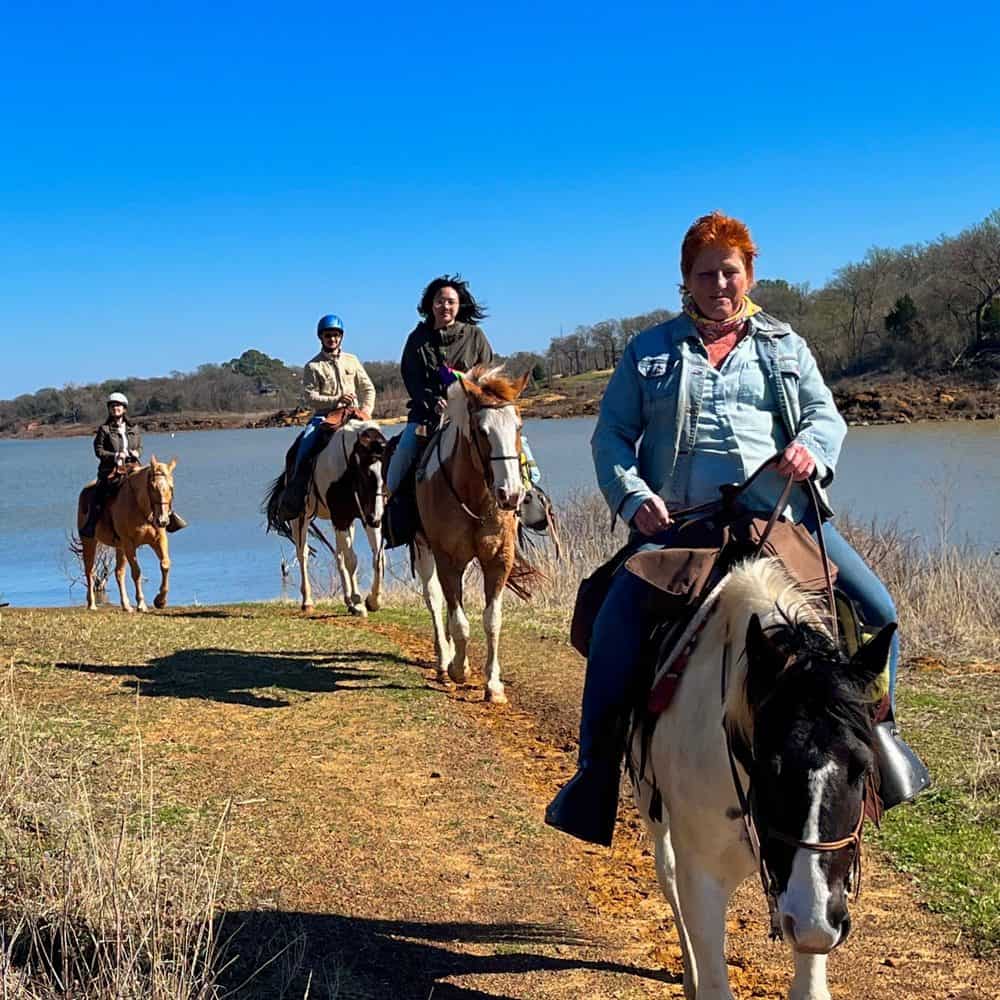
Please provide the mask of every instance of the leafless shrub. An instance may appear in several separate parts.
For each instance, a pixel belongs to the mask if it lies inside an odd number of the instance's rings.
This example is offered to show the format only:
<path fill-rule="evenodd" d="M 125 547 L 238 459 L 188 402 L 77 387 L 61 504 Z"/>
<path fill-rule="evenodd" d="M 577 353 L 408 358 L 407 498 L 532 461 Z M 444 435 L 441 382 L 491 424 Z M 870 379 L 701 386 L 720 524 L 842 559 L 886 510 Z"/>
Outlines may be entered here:
<path fill-rule="evenodd" d="M 83 541 L 74 533 L 67 533 L 67 548 L 70 558 L 64 556 L 61 560 L 61 570 L 72 586 L 77 585 L 86 586 L 86 581 L 83 557 Z M 102 544 L 98 543 L 95 555 L 94 570 L 94 592 L 99 595 L 106 595 L 108 584 L 114 568 L 115 559 L 114 550 Z"/>

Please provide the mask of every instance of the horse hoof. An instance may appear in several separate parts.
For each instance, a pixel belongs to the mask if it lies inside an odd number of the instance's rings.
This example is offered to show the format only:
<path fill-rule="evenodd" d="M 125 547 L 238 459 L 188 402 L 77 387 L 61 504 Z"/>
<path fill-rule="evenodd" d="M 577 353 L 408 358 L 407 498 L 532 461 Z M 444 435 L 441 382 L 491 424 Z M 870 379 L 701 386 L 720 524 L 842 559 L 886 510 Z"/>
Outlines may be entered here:
<path fill-rule="evenodd" d="M 158 595 L 158 596 L 154 598 L 154 606 L 158 609 L 164 609 L 167 605 L 167 597 Z"/>
<path fill-rule="evenodd" d="M 365 607 L 370 612 L 376 612 L 380 610 L 381 604 L 379 599 L 373 599 L 370 594 L 365 600 Z"/>
<path fill-rule="evenodd" d="M 314 604 L 307 604 L 303 603 L 300 607 L 301 611 L 305 613 L 311 613 L 314 609 Z"/>
<path fill-rule="evenodd" d="M 487 688 L 484 695 L 484 701 L 494 704 L 508 704 L 508 699 L 503 689 L 495 690 Z"/>
<path fill-rule="evenodd" d="M 439 669 L 436 674 L 435 680 L 440 684 L 447 688 L 454 687 L 447 671 Z"/>
<path fill-rule="evenodd" d="M 360 604 L 352 604 L 347 607 L 348 612 L 353 616 L 364 618 L 367 618 L 368 613 L 364 606 Z"/>
<path fill-rule="evenodd" d="M 469 671 L 467 667 L 460 669 L 453 664 L 448 667 L 448 674 L 451 680 L 457 684 L 463 685 L 468 681 Z"/>
<path fill-rule="evenodd" d="M 137 611 L 141 613 L 148 613 L 148 606 L 144 603 L 137 606 Z"/>
<path fill-rule="evenodd" d="M 122 609 L 126 614 L 131 614 L 135 613 L 135 609 L 131 606 L 126 606 Z"/>

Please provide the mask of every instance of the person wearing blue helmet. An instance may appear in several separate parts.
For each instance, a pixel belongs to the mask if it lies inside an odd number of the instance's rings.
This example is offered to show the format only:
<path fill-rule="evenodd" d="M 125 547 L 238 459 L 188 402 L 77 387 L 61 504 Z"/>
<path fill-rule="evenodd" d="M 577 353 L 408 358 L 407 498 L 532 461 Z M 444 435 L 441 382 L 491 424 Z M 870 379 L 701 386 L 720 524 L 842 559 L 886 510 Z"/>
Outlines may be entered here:
<path fill-rule="evenodd" d="M 329 314 L 322 317 L 317 324 L 317 335 L 322 348 L 303 368 L 303 392 L 305 405 L 313 409 L 313 416 L 299 439 L 293 472 L 282 494 L 280 513 L 285 520 L 293 520 L 303 513 L 313 466 L 313 460 L 327 439 L 315 431 L 328 422 L 332 413 L 344 419 L 352 409 L 363 419 L 370 419 L 375 405 L 375 388 L 362 363 L 355 355 L 341 351 L 345 325 L 338 315 Z"/>

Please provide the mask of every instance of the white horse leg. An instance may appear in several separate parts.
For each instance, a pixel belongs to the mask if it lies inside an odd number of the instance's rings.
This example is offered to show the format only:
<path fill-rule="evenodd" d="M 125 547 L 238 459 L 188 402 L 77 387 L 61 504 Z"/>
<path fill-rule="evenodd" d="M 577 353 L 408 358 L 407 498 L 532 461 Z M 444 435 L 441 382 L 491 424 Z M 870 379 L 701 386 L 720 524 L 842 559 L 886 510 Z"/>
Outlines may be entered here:
<path fill-rule="evenodd" d="M 146 612 L 148 609 L 142 588 L 141 577 L 141 567 L 137 555 L 136 548 L 130 545 L 125 548 L 125 554 L 130 566 L 132 578 L 135 590 L 136 607 L 139 612 Z"/>
<path fill-rule="evenodd" d="M 454 652 L 452 642 L 445 630 L 443 619 L 444 599 L 432 551 L 424 538 L 419 535 L 415 541 L 415 553 L 414 564 L 418 575 L 422 583 L 425 603 L 431 615 L 437 665 L 437 680 L 444 683 L 448 681 L 447 667 L 453 658 Z"/>
<path fill-rule="evenodd" d="M 381 528 L 365 525 L 365 530 L 372 553 L 372 583 L 370 592 L 365 601 L 365 606 L 368 611 L 374 612 L 379 610 L 381 606 L 381 591 L 383 582 L 385 553 L 383 546 Z"/>
<path fill-rule="evenodd" d="M 119 591 L 120 597 L 120 605 L 123 611 L 131 613 L 134 610 L 127 594 L 125 581 L 126 565 L 127 561 L 123 548 L 119 547 L 116 550 L 115 576 Z"/>
<path fill-rule="evenodd" d="M 502 618 L 503 587 L 496 593 L 490 596 L 487 588 L 487 601 L 483 615 L 483 621 L 487 647 L 486 654 L 485 675 L 486 679 L 485 700 L 500 704 L 507 702 L 504 686 L 500 679 L 500 666 L 498 652 Z"/>
<path fill-rule="evenodd" d="M 292 531 L 301 578 L 300 591 L 302 600 L 301 605 L 301 611 L 311 611 L 314 605 L 308 571 L 309 548 L 308 543 L 308 528 L 309 522 L 306 517 L 299 517 L 292 523 Z"/>
<path fill-rule="evenodd" d="M 454 655 L 447 668 L 450 679 L 456 683 L 463 684 L 468 680 L 469 671 L 467 654 L 470 628 L 463 606 L 463 583 L 464 567 L 457 567 L 453 565 L 444 566 L 438 565 L 438 572 L 448 611 L 448 630 L 455 649 Z"/>
<path fill-rule="evenodd" d="M 698 1000 L 735 1000 L 729 988 L 728 975 L 725 959 L 725 915 L 731 888 L 722 885 L 714 875 L 704 870 L 695 851 L 684 852 L 676 868 L 676 882 L 678 897 L 690 943 L 692 963 L 697 981 L 695 995 Z"/>
<path fill-rule="evenodd" d="M 335 529 L 335 545 L 337 568 L 341 579 L 343 596 L 348 611 L 352 614 L 367 617 L 367 613 L 358 589 L 357 576 L 358 559 L 353 547 L 354 539 L 354 528 L 353 523 L 348 529 L 344 530 Z"/>
<path fill-rule="evenodd" d="M 789 995 L 789 1000 L 832 1000 L 827 981 L 827 955 L 811 954 L 794 952 L 795 972 Z"/>
<path fill-rule="evenodd" d="M 656 872 L 661 889 L 672 910 L 682 955 L 684 979 L 684 990 L 685 1000 L 696 1000 L 698 984 L 698 973 L 677 889 L 676 862 L 668 824 L 645 820 L 645 824 L 654 847 Z M 639 804 L 637 791 L 637 807 L 644 816 L 644 806 Z"/>

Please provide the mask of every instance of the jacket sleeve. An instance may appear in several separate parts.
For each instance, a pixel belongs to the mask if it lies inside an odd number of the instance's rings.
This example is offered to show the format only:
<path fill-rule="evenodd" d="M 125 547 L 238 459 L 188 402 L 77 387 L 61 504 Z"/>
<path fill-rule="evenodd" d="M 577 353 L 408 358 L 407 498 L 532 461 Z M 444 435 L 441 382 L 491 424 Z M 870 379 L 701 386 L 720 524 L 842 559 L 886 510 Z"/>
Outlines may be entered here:
<path fill-rule="evenodd" d="M 336 397 L 322 393 L 320 388 L 318 371 L 312 363 L 307 363 L 303 372 L 303 394 L 305 402 L 313 408 L 326 407 L 334 407 L 337 401 Z"/>
<path fill-rule="evenodd" d="M 795 439 L 807 448 L 817 465 L 817 478 L 819 485 L 825 488 L 832 482 L 847 428 L 845 422 L 837 409 L 834 399 L 820 372 L 813 355 L 805 341 L 799 338 L 797 345 L 799 369 L 798 397 L 800 412 L 798 427 Z"/>
<path fill-rule="evenodd" d="M 493 362 L 495 354 L 492 347 L 482 328 L 476 327 L 476 335 L 477 357 L 476 364 L 483 365 L 488 365 Z"/>
<path fill-rule="evenodd" d="M 376 390 L 362 363 L 358 361 L 356 378 L 357 396 L 358 400 L 357 407 L 370 414 L 374 413 Z"/>
<path fill-rule="evenodd" d="M 417 345 L 418 337 L 417 331 L 413 331 L 408 338 L 404 347 L 401 363 L 401 375 L 409 397 L 420 411 L 428 412 L 432 411 L 435 396 L 428 384 L 426 368 Z"/>
<path fill-rule="evenodd" d="M 592 453 L 599 487 L 612 512 L 628 524 L 638 508 L 655 493 L 639 474 L 636 447 L 643 431 L 642 412 L 642 392 L 638 377 L 636 360 L 631 343 L 620 361 L 605 391 L 600 407 L 598 420 L 591 441 Z"/>
<path fill-rule="evenodd" d="M 95 454 L 99 461 L 104 462 L 114 462 L 116 455 L 116 451 L 109 446 L 109 442 L 103 426 L 98 428 L 94 438 L 93 447 Z"/>
<path fill-rule="evenodd" d="M 137 427 L 133 427 L 134 439 L 134 447 L 130 448 L 137 458 L 141 456 L 142 452 L 142 440 L 141 433 Z"/>

